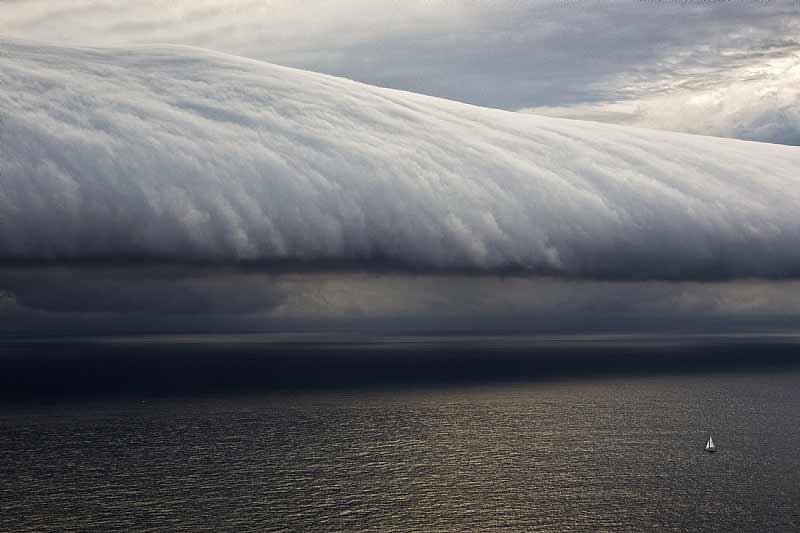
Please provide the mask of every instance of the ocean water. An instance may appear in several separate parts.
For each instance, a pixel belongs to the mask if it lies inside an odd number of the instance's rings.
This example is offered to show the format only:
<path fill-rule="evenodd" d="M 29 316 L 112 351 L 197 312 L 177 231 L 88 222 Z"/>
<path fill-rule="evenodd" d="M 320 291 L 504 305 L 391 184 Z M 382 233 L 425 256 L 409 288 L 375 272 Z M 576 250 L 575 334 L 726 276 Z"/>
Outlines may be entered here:
<path fill-rule="evenodd" d="M 783 370 L 772 372 L 598 378 L 529 383 L 269 394 L 187 396 L 164 399 L 103 399 L 0 406 L 0 531 L 713 531 L 800 531 L 800 372 Z M 712 455 L 702 450 L 710 433 L 720 450 Z"/>

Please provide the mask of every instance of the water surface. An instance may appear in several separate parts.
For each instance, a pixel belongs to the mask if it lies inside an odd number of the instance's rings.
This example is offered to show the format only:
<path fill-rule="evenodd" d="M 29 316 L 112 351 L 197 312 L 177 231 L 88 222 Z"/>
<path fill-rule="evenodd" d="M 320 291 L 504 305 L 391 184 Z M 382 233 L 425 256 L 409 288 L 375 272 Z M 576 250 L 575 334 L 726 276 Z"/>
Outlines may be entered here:
<path fill-rule="evenodd" d="M 788 531 L 800 529 L 800 372 L 784 371 L 744 374 L 609 378 L 541 383 L 445 387 L 398 390 L 207 396 L 165 399 L 135 398 L 0 407 L 0 531 L 222 531 L 731 531 Z M 712 456 L 702 450 L 711 433 L 720 451 Z"/>

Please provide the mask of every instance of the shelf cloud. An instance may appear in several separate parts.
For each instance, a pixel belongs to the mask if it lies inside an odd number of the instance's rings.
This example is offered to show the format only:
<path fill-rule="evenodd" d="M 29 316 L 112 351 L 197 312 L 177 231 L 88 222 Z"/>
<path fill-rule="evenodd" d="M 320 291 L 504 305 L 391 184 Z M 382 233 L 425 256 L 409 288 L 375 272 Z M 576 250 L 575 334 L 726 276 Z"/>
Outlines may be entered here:
<path fill-rule="evenodd" d="M 4 262 L 98 261 L 212 264 L 243 263 L 282 270 L 387 268 L 391 271 L 543 274 L 574 279 L 675 280 L 800 277 L 800 152 L 797 148 L 506 112 L 361 84 L 352 81 L 191 48 L 161 46 L 86 48 L 46 45 L 5 38 L 0 43 L 0 256 Z"/>

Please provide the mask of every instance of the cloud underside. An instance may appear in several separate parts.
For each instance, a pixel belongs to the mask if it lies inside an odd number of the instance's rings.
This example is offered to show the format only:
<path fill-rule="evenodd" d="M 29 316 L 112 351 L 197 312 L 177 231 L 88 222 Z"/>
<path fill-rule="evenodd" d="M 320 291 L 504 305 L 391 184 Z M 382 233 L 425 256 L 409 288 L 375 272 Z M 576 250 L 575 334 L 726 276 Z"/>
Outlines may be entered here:
<path fill-rule="evenodd" d="M 34 332 L 90 334 L 117 332 L 210 332 L 329 329 L 363 331 L 503 331 L 558 332 L 617 331 L 626 332 L 787 330 L 799 326 L 800 305 L 796 296 L 800 287 L 796 281 L 678 282 L 603 282 L 521 277 L 340 273 L 271 274 L 227 268 L 187 268 L 183 266 L 86 268 L 70 266 L 1 269 L 0 294 L 0 334 Z"/>
<path fill-rule="evenodd" d="M 574 279 L 675 280 L 800 277 L 800 153 L 796 148 L 512 113 L 365 85 L 337 78 L 184 47 L 73 48 L 6 39 L 0 40 L 0 255 L 5 263 L 127 262 L 209 264 L 249 264 L 267 269 L 327 271 L 372 269 L 414 273 L 537 274 Z"/>

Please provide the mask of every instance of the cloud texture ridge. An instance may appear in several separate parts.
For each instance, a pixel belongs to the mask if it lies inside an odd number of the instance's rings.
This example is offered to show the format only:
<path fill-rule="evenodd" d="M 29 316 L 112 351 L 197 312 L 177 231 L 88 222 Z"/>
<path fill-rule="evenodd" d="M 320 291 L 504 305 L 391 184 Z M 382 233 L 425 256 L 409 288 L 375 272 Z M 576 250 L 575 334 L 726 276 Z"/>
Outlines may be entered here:
<path fill-rule="evenodd" d="M 0 259 L 7 261 L 142 260 L 166 262 L 300 264 L 324 270 L 332 265 L 360 268 L 383 264 L 397 270 L 542 273 L 574 278 L 659 279 L 800 278 L 800 150 L 791 147 L 506 112 L 352 82 L 348 80 L 186 47 L 77 48 L 0 38 Z"/>

